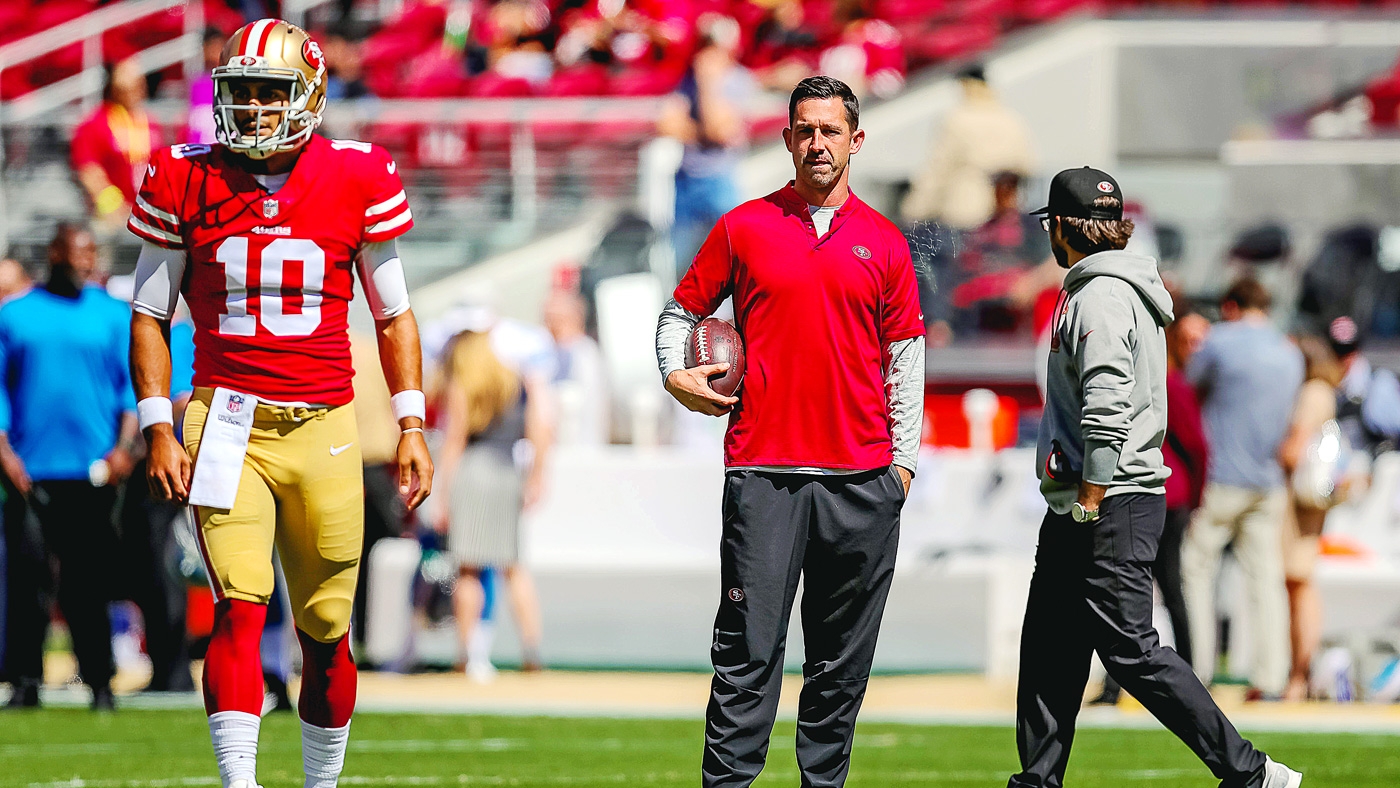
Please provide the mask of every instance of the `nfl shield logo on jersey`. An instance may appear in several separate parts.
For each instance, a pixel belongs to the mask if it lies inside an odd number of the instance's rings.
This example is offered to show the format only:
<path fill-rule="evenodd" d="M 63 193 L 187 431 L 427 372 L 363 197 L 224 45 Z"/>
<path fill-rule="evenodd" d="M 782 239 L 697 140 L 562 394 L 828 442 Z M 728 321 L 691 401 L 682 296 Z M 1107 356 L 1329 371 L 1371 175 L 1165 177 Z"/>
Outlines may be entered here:
<path fill-rule="evenodd" d="M 245 396 L 238 394 L 231 394 L 228 399 L 227 408 L 230 413 L 238 413 L 242 410 L 245 400 Z"/>
<path fill-rule="evenodd" d="M 262 210 L 264 217 L 269 219 L 274 218 L 279 214 L 279 204 L 277 200 L 269 198 L 262 203 Z"/>

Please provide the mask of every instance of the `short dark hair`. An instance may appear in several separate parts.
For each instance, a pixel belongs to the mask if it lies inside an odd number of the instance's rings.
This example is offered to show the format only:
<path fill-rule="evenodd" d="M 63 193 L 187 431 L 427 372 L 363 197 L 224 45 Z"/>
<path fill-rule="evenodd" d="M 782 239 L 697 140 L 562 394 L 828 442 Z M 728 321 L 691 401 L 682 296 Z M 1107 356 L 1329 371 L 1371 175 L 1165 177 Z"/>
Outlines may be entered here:
<path fill-rule="evenodd" d="M 821 99 L 840 98 L 844 105 L 847 122 L 852 132 L 858 130 L 859 118 L 859 101 L 849 86 L 840 80 L 827 76 L 813 76 L 801 80 L 791 93 L 789 104 L 789 127 L 794 123 L 797 106 L 802 101 L 810 99 Z"/>
<path fill-rule="evenodd" d="M 1125 248 L 1134 232 L 1135 224 L 1131 219 L 1124 218 L 1115 220 L 1065 216 L 1057 216 L 1065 242 L 1074 250 L 1086 255 Z M 1106 195 L 1095 198 L 1093 208 L 1122 210 L 1122 201 L 1116 197 Z"/>
<path fill-rule="evenodd" d="M 1250 276 L 1244 276 L 1234 282 L 1227 290 L 1221 300 L 1222 307 L 1226 304 L 1232 304 L 1241 309 L 1256 309 L 1262 311 L 1268 311 L 1272 305 L 1272 297 L 1266 287 L 1256 279 Z"/>

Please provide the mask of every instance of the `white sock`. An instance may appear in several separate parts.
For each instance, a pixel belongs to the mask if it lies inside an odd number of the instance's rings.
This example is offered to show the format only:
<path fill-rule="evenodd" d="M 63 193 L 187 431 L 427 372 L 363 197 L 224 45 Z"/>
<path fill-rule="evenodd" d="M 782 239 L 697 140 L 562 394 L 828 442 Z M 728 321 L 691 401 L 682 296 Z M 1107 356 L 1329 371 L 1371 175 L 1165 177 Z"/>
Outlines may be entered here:
<path fill-rule="evenodd" d="M 304 769 L 306 775 L 305 788 L 335 788 L 344 764 L 350 727 L 349 723 L 339 728 L 324 728 L 313 725 L 301 720 Z"/>
<path fill-rule="evenodd" d="M 211 738 L 224 788 L 237 780 L 248 780 L 256 783 L 256 764 L 257 748 L 261 717 L 244 712 L 228 711 L 215 713 L 208 717 Z"/>

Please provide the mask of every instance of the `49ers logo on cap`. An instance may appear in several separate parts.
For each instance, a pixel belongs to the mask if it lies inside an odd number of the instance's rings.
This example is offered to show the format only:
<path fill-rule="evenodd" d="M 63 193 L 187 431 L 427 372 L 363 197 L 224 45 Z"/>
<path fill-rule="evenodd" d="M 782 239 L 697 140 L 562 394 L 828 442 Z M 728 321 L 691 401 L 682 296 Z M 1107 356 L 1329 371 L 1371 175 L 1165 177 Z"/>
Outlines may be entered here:
<path fill-rule="evenodd" d="M 1108 181 L 1100 181 L 1097 185 L 1097 189 L 1101 192 L 1107 194 L 1112 193 L 1115 189 L 1114 185 Z"/>
<path fill-rule="evenodd" d="M 865 260 L 869 260 L 872 255 L 869 249 L 861 245 L 852 246 L 852 252 L 859 258 Z"/>
<path fill-rule="evenodd" d="M 303 43 L 302 50 L 302 55 L 306 62 L 313 68 L 318 71 L 322 70 L 324 66 L 324 58 L 321 50 L 318 44 L 313 40 L 309 38 Z"/>

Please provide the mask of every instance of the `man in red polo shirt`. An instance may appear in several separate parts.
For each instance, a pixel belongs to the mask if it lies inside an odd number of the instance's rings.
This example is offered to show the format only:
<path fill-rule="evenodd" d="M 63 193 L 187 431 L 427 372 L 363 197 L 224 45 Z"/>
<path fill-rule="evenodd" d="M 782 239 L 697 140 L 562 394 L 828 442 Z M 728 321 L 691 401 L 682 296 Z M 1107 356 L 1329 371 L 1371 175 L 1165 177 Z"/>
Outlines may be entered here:
<path fill-rule="evenodd" d="M 924 331 L 911 255 L 899 229 L 849 191 L 847 164 L 863 143 L 858 103 L 848 86 L 827 76 L 804 79 L 791 94 L 785 139 L 796 169 L 796 179 L 771 195 L 742 204 L 719 220 L 658 320 L 657 353 L 667 390 L 688 409 L 712 415 L 729 414 L 721 555 L 722 593 L 711 654 L 715 670 L 707 716 L 704 786 L 749 786 L 762 769 L 778 704 L 786 634 L 799 579 L 805 577 L 802 610 L 806 655 L 797 734 L 797 754 L 804 786 L 842 786 L 846 779 L 856 716 L 864 693 L 895 562 L 901 508 L 916 466 L 921 426 L 924 373 Z M 709 387 L 707 378 L 725 365 L 685 369 L 684 346 L 689 330 L 730 296 L 748 357 L 739 397 L 721 397 Z"/>

